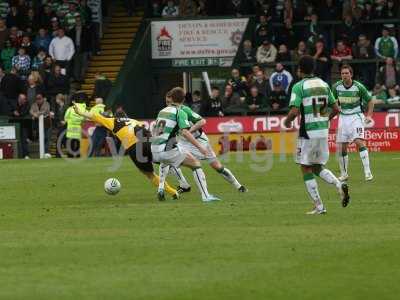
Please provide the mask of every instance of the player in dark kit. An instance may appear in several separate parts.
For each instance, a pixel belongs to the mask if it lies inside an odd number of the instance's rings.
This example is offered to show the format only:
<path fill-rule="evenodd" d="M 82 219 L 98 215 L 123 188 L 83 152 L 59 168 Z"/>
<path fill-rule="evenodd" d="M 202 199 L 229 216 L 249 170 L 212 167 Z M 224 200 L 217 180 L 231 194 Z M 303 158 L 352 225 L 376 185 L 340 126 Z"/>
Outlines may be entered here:
<path fill-rule="evenodd" d="M 117 113 L 115 117 L 106 117 L 99 113 L 94 113 L 85 111 L 75 104 L 74 109 L 76 113 L 108 129 L 121 143 L 128 153 L 131 159 L 136 166 L 152 183 L 154 185 L 158 187 L 159 183 L 159 176 L 154 173 L 154 168 L 152 162 L 151 144 L 149 140 L 151 135 L 149 131 L 145 128 L 143 123 L 133 119 L 128 118 L 125 113 Z M 178 192 L 167 183 L 165 183 L 165 191 L 175 199 L 179 197 Z"/>

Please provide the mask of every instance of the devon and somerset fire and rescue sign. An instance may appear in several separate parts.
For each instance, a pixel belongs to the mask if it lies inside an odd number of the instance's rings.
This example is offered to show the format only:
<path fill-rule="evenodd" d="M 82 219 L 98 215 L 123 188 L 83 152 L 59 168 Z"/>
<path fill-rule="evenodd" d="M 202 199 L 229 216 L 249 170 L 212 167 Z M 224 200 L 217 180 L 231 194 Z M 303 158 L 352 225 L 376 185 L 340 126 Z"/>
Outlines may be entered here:
<path fill-rule="evenodd" d="M 236 19 L 216 19 L 198 20 L 176 21 L 155 21 L 151 23 L 152 46 L 152 59 L 178 59 L 201 58 L 213 58 L 234 57 L 238 49 L 248 22 L 248 18 L 240 18 Z"/>

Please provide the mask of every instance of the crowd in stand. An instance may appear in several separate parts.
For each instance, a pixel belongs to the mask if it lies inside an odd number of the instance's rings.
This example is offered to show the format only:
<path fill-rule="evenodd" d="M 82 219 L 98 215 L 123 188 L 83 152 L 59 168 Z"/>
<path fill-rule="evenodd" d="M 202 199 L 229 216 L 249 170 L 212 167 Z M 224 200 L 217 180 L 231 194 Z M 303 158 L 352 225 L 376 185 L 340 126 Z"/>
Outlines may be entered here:
<path fill-rule="evenodd" d="M 396 19 L 400 18 L 400 2 L 392 0 L 335 0 L 310 1 L 288 0 L 241 0 L 211 1 L 203 0 L 160 1 L 154 0 L 153 5 L 153 15 L 161 17 L 189 17 L 207 15 L 226 15 L 232 16 L 255 15 L 256 23 L 252 35 L 247 35 L 238 53 L 239 68 L 232 71 L 232 77 L 222 91 L 215 86 L 209 101 L 203 101 L 202 110 L 207 115 L 220 115 L 236 113 L 244 110 L 250 113 L 263 113 L 267 111 L 280 111 L 287 106 L 291 83 L 296 76 L 296 64 L 303 55 L 310 54 L 316 59 L 316 75 L 330 83 L 338 78 L 331 78 L 333 74 L 343 62 L 350 63 L 355 71 L 355 78 L 363 82 L 381 102 L 391 103 L 399 99 L 400 70 L 398 66 L 399 52 L 398 46 L 399 24 Z M 356 60 L 370 60 L 359 64 Z M 372 23 L 375 19 L 384 22 Z M 340 22 L 332 25 L 332 21 Z M 221 97 L 221 101 L 214 100 Z"/>
<path fill-rule="evenodd" d="M 95 38 L 94 31 L 92 27 L 92 13 L 85 0 L 77 1 L 41 1 L 45 4 L 40 5 L 35 1 L 2 1 L 0 3 L 0 57 L 1 61 L 0 80 L 1 84 L 0 113 L 8 115 L 14 112 L 19 94 L 24 94 L 31 106 L 35 100 L 36 94 L 43 94 L 50 103 L 52 108 L 56 106 L 55 98 L 57 94 L 68 95 L 71 81 L 82 82 L 89 55 L 94 51 L 93 47 Z"/>
<path fill-rule="evenodd" d="M 214 85 L 211 89 L 211 95 L 208 99 L 202 100 L 200 92 L 196 91 L 188 100 L 193 110 L 205 116 L 218 116 L 233 115 L 245 113 L 250 114 L 281 113 L 286 112 L 288 101 L 288 95 L 290 87 L 293 81 L 292 75 L 286 70 L 282 64 L 278 63 L 275 70 L 268 79 L 263 70 L 257 65 L 253 66 L 251 74 L 247 77 L 241 75 L 240 70 L 236 68 L 232 69 L 231 76 L 226 82 L 222 92 L 220 87 Z"/>
<path fill-rule="evenodd" d="M 22 141 L 36 138 L 37 122 L 40 115 L 45 116 L 46 153 L 49 153 L 49 141 L 52 127 L 58 129 L 65 126 L 64 115 L 72 83 L 76 82 L 78 87 L 83 80 L 89 56 L 98 51 L 96 48 L 98 36 L 92 20 L 92 12 L 85 0 L 76 1 L 60 0 L 24 1 L 26 0 L 10 1 L 0 0 L 0 114 L 10 117 L 21 123 Z M 23 143 L 23 156 L 27 155 L 27 143 Z"/>

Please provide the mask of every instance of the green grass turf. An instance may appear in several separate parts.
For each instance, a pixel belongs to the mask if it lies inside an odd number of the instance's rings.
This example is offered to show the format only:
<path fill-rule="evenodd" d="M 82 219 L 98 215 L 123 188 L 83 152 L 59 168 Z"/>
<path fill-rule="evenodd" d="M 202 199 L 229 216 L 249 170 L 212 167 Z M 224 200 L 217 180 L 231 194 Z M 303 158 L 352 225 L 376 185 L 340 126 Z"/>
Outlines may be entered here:
<path fill-rule="evenodd" d="M 282 299 L 398 299 L 400 292 L 400 176 L 400 154 L 372 154 L 372 167 L 375 177 L 374 182 L 365 183 L 362 176 L 361 164 L 357 155 L 350 156 L 352 204 L 347 208 L 341 208 L 334 189 L 319 181 L 321 193 L 329 212 L 324 216 L 307 216 L 303 213 L 311 208 L 298 168 L 289 156 L 284 163 L 275 156 L 272 171 L 259 173 L 253 171 L 250 166 L 250 158 L 247 154 L 243 163 L 231 161 L 227 165 L 250 190 L 248 194 L 239 194 L 217 174 L 206 167 L 210 191 L 222 197 L 224 202 L 208 204 L 202 204 L 195 188 L 181 200 L 160 203 L 155 200 L 155 190 L 126 158 L 118 171 L 110 173 L 111 159 L 98 159 L 73 163 L 60 160 L 0 161 L 0 299 Z M 103 181 L 109 177 L 118 177 L 123 185 L 122 193 L 113 197 L 103 193 Z M 329 166 L 337 172 L 337 164 L 332 156 Z M 191 173 L 185 171 L 192 183 Z"/>

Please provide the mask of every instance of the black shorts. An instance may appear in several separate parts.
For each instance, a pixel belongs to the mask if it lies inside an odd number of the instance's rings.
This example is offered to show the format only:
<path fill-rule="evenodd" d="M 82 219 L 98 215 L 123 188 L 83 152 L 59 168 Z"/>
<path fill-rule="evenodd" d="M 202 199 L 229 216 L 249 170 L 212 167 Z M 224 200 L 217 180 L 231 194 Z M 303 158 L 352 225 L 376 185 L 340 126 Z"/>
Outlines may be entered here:
<path fill-rule="evenodd" d="M 147 141 L 143 142 L 138 141 L 138 142 L 131 147 L 128 151 L 128 153 L 131 159 L 138 169 L 145 172 L 154 172 L 154 168 L 152 162 L 152 160 L 151 143 Z"/>

